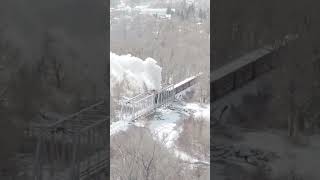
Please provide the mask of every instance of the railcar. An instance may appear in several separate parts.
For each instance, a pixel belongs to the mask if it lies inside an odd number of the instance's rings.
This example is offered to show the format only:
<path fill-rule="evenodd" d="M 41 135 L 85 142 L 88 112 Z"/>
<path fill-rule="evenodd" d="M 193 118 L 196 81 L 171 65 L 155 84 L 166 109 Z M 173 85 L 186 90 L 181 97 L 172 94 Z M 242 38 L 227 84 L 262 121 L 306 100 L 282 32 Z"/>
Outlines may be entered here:
<path fill-rule="evenodd" d="M 198 76 L 194 76 L 192 77 L 191 77 L 179 83 L 174 86 L 175 92 L 175 94 L 179 93 L 188 88 L 194 85 L 196 82 Z"/>
<path fill-rule="evenodd" d="M 238 88 L 241 87 L 248 82 L 254 79 L 258 76 L 272 69 L 273 67 L 273 57 L 277 51 L 268 46 L 267 46 L 256 50 L 226 65 L 215 71 L 211 75 L 211 92 L 212 96 L 211 100 L 214 101 L 221 97 Z"/>

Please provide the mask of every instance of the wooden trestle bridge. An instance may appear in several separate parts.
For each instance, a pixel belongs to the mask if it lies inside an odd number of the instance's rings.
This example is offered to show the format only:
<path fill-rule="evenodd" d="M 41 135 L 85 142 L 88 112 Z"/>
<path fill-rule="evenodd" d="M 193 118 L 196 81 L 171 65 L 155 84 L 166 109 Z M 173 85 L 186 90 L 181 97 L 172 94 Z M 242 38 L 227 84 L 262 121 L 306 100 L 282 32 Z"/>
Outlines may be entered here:
<path fill-rule="evenodd" d="M 109 102 L 101 101 L 69 116 L 48 125 L 38 127 L 36 135 L 38 139 L 35 156 L 33 171 L 34 180 L 65 180 L 106 179 L 108 175 L 109 155 L 107 143 L 109 142 L 109 136 L 106 131 L 107 127 L 107 121 L 109 121 L 109 115 L 107 110 Z M 199 75 L 189 78 L 175 85 L 166 86 L 158 92 L 146 93 L 121 102 L 121 118 L 131 121 L 154 112 L 155 108 L 159 107 L 172 101 L 177 94 L 185 90 L 195 84 Z"/>

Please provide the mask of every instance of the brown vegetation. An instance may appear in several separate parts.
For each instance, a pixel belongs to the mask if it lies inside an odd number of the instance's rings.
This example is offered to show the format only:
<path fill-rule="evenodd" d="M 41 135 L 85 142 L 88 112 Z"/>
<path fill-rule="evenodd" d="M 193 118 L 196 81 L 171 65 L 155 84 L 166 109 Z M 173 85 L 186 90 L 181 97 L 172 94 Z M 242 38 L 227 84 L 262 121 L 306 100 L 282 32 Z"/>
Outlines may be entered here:
<path fill-rule="evenodd" d="M 210 131 L 209 122 L 206 120 L 202 118 L 196 118 L 192 116 L 180 122 L 182 124 L 178 124 L 182 129 L 178 139 L 177 140 L 177 144 L 179 148 L 180 149 L 193 157 L 204 160 L 208 160 L 210 156 Z"/>

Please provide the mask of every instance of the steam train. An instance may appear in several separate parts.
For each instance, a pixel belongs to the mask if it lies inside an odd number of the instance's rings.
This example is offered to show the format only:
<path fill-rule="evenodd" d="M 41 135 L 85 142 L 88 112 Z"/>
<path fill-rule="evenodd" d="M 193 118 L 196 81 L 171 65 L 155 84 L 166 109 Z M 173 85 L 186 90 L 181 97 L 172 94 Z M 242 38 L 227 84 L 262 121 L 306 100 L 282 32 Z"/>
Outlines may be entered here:
<path fill-rule="evenodd" d="M 154 101 L 156 105 L 158 104 L 162 104 L 161 100 L 163 100 L 163 97 L 169 97 L 174 96 L 179 93 L 188 88 L 194 85 L 197 81 L 198 76 L 202 75 L 200 73 L 199 75 L 193 76 L 184 80 L 180 82 L 175 85 L 171 86 L 168 86 L 168 87 L 161 90 L 160 92 L 156 93 L 155 94 Z"/>
<path fill-rule="evenodd" d="M 130 119 L 133 121 L 138 118 L 149 113 L 153 112 L 154 109 L 159 107 L 165 104 L 167 104 L 173 100 L 177 94 L 192 86 L 196 83 L 197 79 L 200 74 L 196 76 L 193 76 L 182 81 L 175 85 L 169 85 L 164 87 L 159 91 L 152 90 L 146 93 L 143 93 L 129 99 L 127 98 L 120 102 L 120 114 L 119 118 L 122 119 Z"/>

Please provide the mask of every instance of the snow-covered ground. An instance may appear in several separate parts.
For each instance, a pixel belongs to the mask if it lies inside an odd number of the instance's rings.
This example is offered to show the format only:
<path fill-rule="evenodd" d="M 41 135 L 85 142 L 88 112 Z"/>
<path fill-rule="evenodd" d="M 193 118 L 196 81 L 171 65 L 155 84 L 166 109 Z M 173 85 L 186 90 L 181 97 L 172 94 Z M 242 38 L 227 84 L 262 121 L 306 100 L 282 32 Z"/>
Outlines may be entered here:
<path fill-rule="evenodd" d="M 191 111 L 193 111 L 193 115 L 197 118 L 204 118 L 206 120 L 210 121 L 210 106 L 209 104 L 201 105 L 198 103 L 187 103 L 185 107 L 187 109 Z"/>
<path fill-rule="evenodd" d="M 149 125 L 148 127 L 152 133 L 156 140 L 163 142 L 164 145 L 169 148 L 173 148 L 175 140 L 177 139 L 181 130 L 182 129 L 177 129 L 177 125 L 176 127 L 178 121 L 183 118 L 183 113 L 182 115 L 179 111 L 169 110 L 171 109 L 160 108 L 162 109 L 158 109 L 158 111 L 151 121 L 150 120 Z"/>
<path fill-rule="evenodd" d="M 199 162 L 199 160 L 178 149 L 175 144 L 175 143 L 179 136 L 182 131 L 182 127 L 177 124 L 181 121 L 192 115 L 196 117 L 202 117 L 209 121 L 210 119 L 210 104 L 201 105 L 197 103 L 185 103 L 180 101 L 176 101 L 167 107 L 163 107 L 158 109 L 153 116 L 149 120 L 145 121 L 137 121 L 133 123 L 124 120 L 111 123 L 110 130 L 110 135 L 112 136 L 122 131 L 125 131 L 132 126 L 136 126 L 148 128 L 152 134 L 155 140 L 160 142 L 169 149 L 173 151 L 173 153 L 183 161 L 187 161 L 192 163 Z M 209 162 L 201 162 L 209 164 Z"/>
<path fill-rule="evenodd" d="M 163 108 L 159 109 L 157 113 L 149 123 L 148 129 L 150 130 L 153 135 L 155 140 L 162 142 L 167 148 L 173 150 L 174 154 L 183 161 L 187 161 L 193 163 L 198 162 L 199 160 L 178 149 L 175 144 L 175 143 L 179 136 L 182 131 L 182 127 L 178 126 L 178 122 L 183 120 L 192 115 L 204 113 L 204 114 L 208 114 L 211 112 L 206 112 L 201 106 L 196 103 L 190 103 L 182 104 L 174 103 L 168 108 Z M 193 107 L 191 109 L 187 107 Z M 210 108 L 206 110 L 210 111 Z M 200 108 L 197 108 L 197 104 L 198 106 Z M 209 106 L 208 104 L 204 106 Z M 207 161 L 206 163 L 210 164 Z"/>
<path fill-rule="evenodd" d="M 112 122 L 110 125 L 110 136 L 112 136 L 122 131 L 126 131 L 130 125 L 129 122 L 125 121 L 115 121 L 117 122 Z"/>

